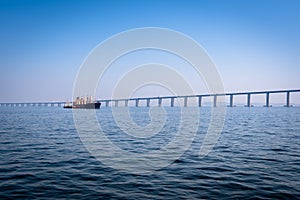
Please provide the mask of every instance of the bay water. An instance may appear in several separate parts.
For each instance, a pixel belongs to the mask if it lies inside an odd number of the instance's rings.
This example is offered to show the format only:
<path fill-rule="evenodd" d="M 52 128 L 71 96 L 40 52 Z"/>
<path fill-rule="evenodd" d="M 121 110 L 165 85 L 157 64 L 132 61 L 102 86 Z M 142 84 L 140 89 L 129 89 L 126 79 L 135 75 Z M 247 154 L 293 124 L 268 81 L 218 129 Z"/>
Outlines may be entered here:
<path fill-rule="evenodd" d="M 124 133 L 115 123 L 111 108 L 105 107 L 95 111 L 98 120 L 103 130 L 112 143 L 129 152 L 146 153 L 156 149 L 160 149 L 172 141 L 174 134 L 180 125 L 181 109 L 198 109 L 200 113 L 199 126 L 192 143 L 181 156 L 168 165 L 149 174 L 143 174 L 126 172 L 107 165 L 94 157 L 88 150 L 82 141 L 74 123 L 72 110 L 64 109 L 60 107 L 0 107 L 0 199 L 13 199 L 17 198 L 28 199 L 300 199 L 300 108 L 296 107 L 289 108 L 281 107 L 264 108 L 260 107 L 247 108 L 241 107 L 227 108 L 223 130 L 217 142 L 211 152 L 206 157 L 200 157 L 199 152 L 210 121 L 211 108 L 191 108 L 165 107 L 166 117 L 165 124 L 158 135 L 154 135 L 149 138 L 137 139 Z M 133 121 L 140 126 L 147 126 L 151 121 L 149 114 L 149 108 L 141 107 L 129 109 Z M 118 161 L 119 157 L 111 157 L 111 162 Z"/>

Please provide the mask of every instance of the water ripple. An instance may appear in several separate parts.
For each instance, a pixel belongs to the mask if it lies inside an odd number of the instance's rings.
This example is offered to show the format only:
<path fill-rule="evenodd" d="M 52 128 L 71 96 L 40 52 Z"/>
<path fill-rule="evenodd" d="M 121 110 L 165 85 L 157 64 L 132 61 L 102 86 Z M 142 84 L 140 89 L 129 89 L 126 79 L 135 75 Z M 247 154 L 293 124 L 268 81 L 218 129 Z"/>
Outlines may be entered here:
<path fill-rule="evenodd" d="M 208 126 L 210 113 L 208 108 L 201 108 L 201 122 L 198 133 L 191 147 L 178 159 L 168 166 L 149 175 L 128 174 L 106 166 L 90 155 L 81 142 L 73 123 L 72 112 L 59 108 L 25 108 L 0 108 L 0 199 L 13 199 L 17 198 L 32 199 L 157 199 L 300 199 L 299 173 L 300 169 L 300 127 L 299 120 L 300 108 L 274 108 L 270 109 L 260 108 L 228 108 L 225 125 L 221 136 L 213 151 L 204 158 L 198 157 L 200 146 Z M 104 121 L 103 127 L 112 141 L 128 151 L 147 153 L 164 145 L 172 139 L 172 133 L 177 132 L 178 118 L 178 110 L 174 109 L 170 111 L 171 115 L 161 133 L 147 141 L 131 137 L 121 133 L 111 117 L 111 109 L 104 109 L 97 111 L 98 119 Z M 141 113 L 148 113 L 143 107 L 132 111 L 136 121 L 144 125 L 149 124 L 149 118 L 141 117 Z"/>

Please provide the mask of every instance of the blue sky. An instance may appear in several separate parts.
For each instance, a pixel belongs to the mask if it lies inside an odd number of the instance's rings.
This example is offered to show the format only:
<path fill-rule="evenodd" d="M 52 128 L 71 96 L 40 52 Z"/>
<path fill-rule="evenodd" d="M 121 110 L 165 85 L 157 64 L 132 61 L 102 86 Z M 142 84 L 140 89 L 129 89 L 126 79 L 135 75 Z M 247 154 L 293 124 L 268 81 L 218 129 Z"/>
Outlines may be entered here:
<path fill-rule="evenodd" d="M 293 89 L 300 88 L 300 69 L 299 65 L 300 51 L 300 2 L 287 0 L 241 1 L 234 0 L 220 1 L 209 0 L 185 1 L 168 0 L 162 1 L 155 0 L 149 1 L 85 1 L 73 0 L 68 1 L 50 0 L 39 1 L 27 0 L 18 1 L 10 0 L 5 1 L 0 0 L 0 93 L 0 102 L 40 101 L 65 100 L 72 97 L 73 83 L 80 66 L 87 55 L 98 44 L 109 37 L 120 32 L 135 28 L 146 27 L 162 27 L 176 30 L 185 34 L 196 40 L 207 52 L 216 64 L 223 79 L 225 90 L 229 92 L 236 91 L 286 89 Z M 99 93 L 99 98 L 107 98 L 109 94 L 108 90 Z"/>

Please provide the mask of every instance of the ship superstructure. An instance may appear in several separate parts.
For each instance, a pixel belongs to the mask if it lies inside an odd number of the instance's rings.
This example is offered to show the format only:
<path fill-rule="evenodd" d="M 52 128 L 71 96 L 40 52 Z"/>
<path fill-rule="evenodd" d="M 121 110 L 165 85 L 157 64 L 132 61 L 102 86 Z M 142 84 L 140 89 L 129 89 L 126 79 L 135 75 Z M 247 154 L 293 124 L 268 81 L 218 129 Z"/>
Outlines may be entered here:
<path fill-rule="evenodd" d="M 76 98 L 73 102 L 73 104 L 67 104 L 63 107 L 66 108 L 74 108 L 91 109 L 99 109 L 101 105 L 101 103 L 96 101 L 97 100 L 94 100 L 92 96 L 85 96 L 83 97 L 76 97 Z"/>

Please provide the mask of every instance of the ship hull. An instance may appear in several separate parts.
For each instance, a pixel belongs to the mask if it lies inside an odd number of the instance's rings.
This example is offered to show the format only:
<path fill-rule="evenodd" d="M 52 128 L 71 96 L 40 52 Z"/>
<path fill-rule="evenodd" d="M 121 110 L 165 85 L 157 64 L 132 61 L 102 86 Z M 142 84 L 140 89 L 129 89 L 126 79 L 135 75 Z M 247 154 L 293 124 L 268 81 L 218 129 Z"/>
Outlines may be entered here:
<path fill-rule="evenodd" d="M 68 105 L 64 106 L 64 108 L 71 109 L 100 109 L 101 103 L 99 102 L 95 103 L 91 103 L 83 104 L 72 105 Z"/>

